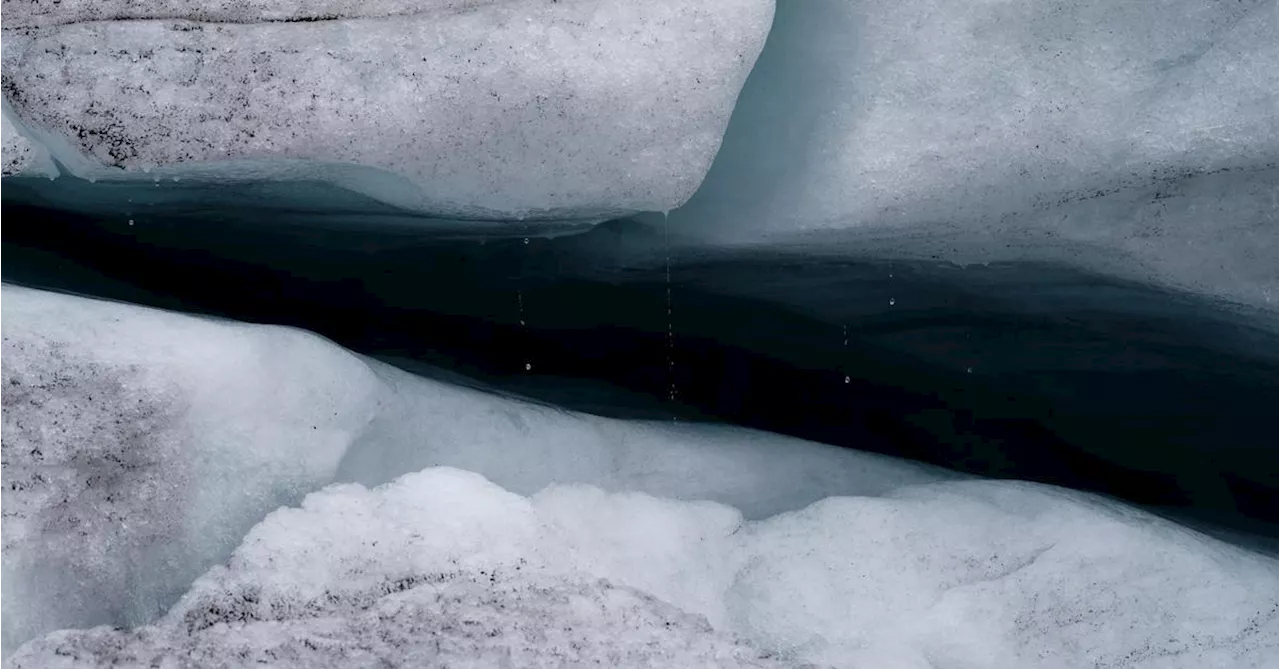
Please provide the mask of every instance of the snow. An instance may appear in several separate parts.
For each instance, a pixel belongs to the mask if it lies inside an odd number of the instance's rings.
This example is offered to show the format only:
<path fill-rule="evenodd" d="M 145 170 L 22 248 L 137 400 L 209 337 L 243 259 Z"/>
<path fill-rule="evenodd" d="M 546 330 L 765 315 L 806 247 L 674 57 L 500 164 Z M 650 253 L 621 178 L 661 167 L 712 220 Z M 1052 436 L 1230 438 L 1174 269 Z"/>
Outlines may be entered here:
<path fill-rule="evenodd" d="M 17 114 L 73 173 L 88 178 L 327 181 L 403 208 L 439 215 L 493 219 L 601 218 L 625 212 L 671 209 L 689 199 L 711 164 L 739 90 L 767 35 L 774 8 L 769 0 L 632 1 L 612 0 L 407 3 L 389 0 L 369 6 L 236 3 L 199 8 L 188 2 L 158 3 L 146 10 L 132 4 L 38 3 L 18 21 L 45 26 L 13 28 L 7 12 L 3 61 L 6 97 Z M 139 20 L 89 21 L 98 16 Z"/>
<path fill-rule="evenodd" d="M 13 660 L 13 666 L 142 666 L 189 657 L 245 663 L 263 659 L 289 666 L 423 662 L 431 666 L 490 666 L 506 657 L 515 666 L 556 666 L 598 661 L 617 666 L 776 666 L 780 660 L 850 666 L 1265 667 L 1277 662 L 1275 562 L 1102 500 L 1043 486 L 1005 482 L 958 482 L 909 487 L 883 498 L 841 497 L 762 521 L 744 522 L 734 509 L 713 503 L 659 499 L 636 493 L 610 494 L 587 486 L 554 486 L 530 498 L 512 494 L 470 472 L 435 467 L 373 489 L 346 483 L 309 495 L 300 508 L 277 510 L 251 531 L 229 561 L 205 574 L 164 618 L 140 630 L 64 631 L 26 645 Z"/>
<path fill-rule="evenodd" d="M 224 558 L 264 514 L 334 480 L 377 485 L 433 465 L 465 466 L 527 495 L 554 483 L 588 483 L 602 488 L 735 504 L 755 518 L 794 509 L 832 494 L 879 494 L 900 485 L 941 480 L 951 475 L 914 464 L 746 430 L 617 421 L 532 405 L 413 376 L 352 354 L 317 336 L 286 328 L 233 323 L 5 285 L 3 292 L 4 341 L 0 377 L 5 389 L 2 432 L 4 533 L 3 645 L 6 653 L 33 636 L 66 627 L 144 624 L 160 614 L 194 577 Z"/>
<path fill-rule="evenodd" d="M 964 263 L 997 260 L 1050 260 L 1248 303 L 1275 306 L 1277 93 L 1277 7 L 1267 2 L 1217 3 L 1191 0 L 1127 3 L 1088 0 L 1048 3 L 957 3 L 940 0 L 874 0 L 867 2 L 811 2 L 782 4 L 765 50 L 745 87 L 716 163 L 699 193 L 670 219 L 671 228 L 721 244 L 799 245 L 820 253 L 837 239 L 857 253 L 869 237 L 873 254 L 946 259 Z"/>

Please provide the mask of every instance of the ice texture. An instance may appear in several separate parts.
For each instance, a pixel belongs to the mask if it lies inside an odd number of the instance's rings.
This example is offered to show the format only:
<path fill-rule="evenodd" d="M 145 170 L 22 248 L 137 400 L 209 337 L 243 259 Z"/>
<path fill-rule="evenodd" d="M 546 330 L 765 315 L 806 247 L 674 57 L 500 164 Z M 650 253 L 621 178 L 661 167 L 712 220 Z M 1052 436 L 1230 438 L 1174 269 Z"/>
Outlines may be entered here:
<path fill-rule="evenodd" d="M 941 480 L 950 475 L 903 461 L 748 430 L 619 421 L 538 406 L 415 376 L 355 355 L 317 336 L 287 328 L 241 324 L 5 285 L 3 292 L 3 413 L 0 452 L 3 462 L 3 646 L 6 656 L 21 642 L 54 629 L 104 624 L 136 626 L 154 619 L 205 569 L 223 559 L 266 513 L 336 479 L 376 485 L 427 467 L 445 465 L 475 470 L 518 492 L 532 494 L 552 483 L 590 483 L 606 489 L 730 503 L 756 518 L 792 510 L 833 494 L 880 494 L 902 485 Z"/>
<path fill-rule="evenodd" d="M 139 630 L 61 631 L 23 646 L 13 667 L 163 666 L 189 659 L 217 666 L 265 662 L 288 666 L 504 666 L 560 666 L 599 662 L 614 666 L 777 666 L 782 661 L 851 666 L 936 667 L 1273 667 L 1277 661 L 1276 562 L 1099 499 L 1039 485 L 986 481 L 908 487 L 883 498 L 839 497 L 763 521 L 749 522 L 728 506 L 604 492 L 589 486 L 553 486 L 531 497 L 516 496 L 472 473 L 437 467 L 371 490 L 349 483 L 309 495 L 300 508 L 278 510 L 253 529 L 228 562 L 203 575 L 164 618 Z"/>
<path fill-rule="evenodd" d="M 1197 0 L 1120 3 L 1098 0 L 1020 3 L 874 0 L 862 2 L 825 1 L 781 3 L 768 43 L 740 99 L 716 163 L 699 193 L 669 221 L 672 229 L 726 243 L 806 246 L 819 253 L 841 240 L 846 251 L 970 262 L 1049 260 L 1253 304 L 1276 305 L 1277 5 L 1259 0 L 1225 3 Z"/>
<path fill-rule="evenodd" d="M 183 18 L 208 22 L 237 23 L 306 21 L 398 16 L 429 12 L 447 14 L 499 3 L 507 0 L 170 0 L 55 0 L 3 0 L 2 5 L 6 27 L 33 27 L 97 21 Z"/>
<path fill-rule="evenodd" d="M 357 3 L 307 10 L 297 3 L 230 3 L 200 9 L 188 2 L 158 3 L 129 20 L 84 21 L 86 16 L 131 17 L 135 3 L 75 4 L 62 11 L 57 3 L 38 2 L 22 16 L 35 23 L 80 22 L 13 28 L 6 13 L 3 90 L 14 110 L 74 173 L 87 177 L 330 181 L 401 207 L 440 215 L 496 219 L 597 218 L 627 212 L 671 209 L 690 198 L 712 162 L 739 90 L 767 35 L 773 12 L 772 0 L 566 0 L 514 0 L 488 3 Z"/>
<path fill-rule="evenodd" d="M 0 162 L 0 175 L 7 176 L 19 174 L 28 169 L 32 161 L 34 147 L 29 139 L 22 134 L 11 121 L 6 109 L 0 119 L 0 138 L 2 158 Z"/>

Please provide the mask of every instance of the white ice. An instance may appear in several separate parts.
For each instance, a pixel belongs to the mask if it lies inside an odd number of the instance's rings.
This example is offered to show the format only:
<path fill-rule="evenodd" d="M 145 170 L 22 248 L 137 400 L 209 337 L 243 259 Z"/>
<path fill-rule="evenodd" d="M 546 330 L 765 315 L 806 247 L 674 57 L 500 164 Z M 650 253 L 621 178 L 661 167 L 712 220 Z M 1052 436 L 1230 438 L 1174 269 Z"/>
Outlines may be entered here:
<path fill-rule="evenodd" d="M 946 0 L 818 0 L 780 4 L 769 41 L 744 90 L 716 163 L 696 197 L 670 217 L 671 228 L 723 244 L 760 244 L 829 252 L 834 239 L 845 243 L 842 252 L 972 262 L 1047 260 L 1256 305 L 1276 306 L 1277 5 L 1259 0 L 1225 3 L 1200 0 L 1027 2 L 950 2 Z"/>
<path fill-rule="evenodd" d="M 84 177 L 329 181 L 399 206 L 441 215 L 491 218 L 597 218 L 628 212 L 671 209 L 689 199 L 711 164 L 739 91 L 766 37 L 773 13 L 773 0 L 596 0 L 411 3 L 389 0 L 371 5 L 332 2 L 305 9 L 300 3 L 161 3 L 139 10 L 131 3 L 22 3 L 5 1 L 3 68 L 7 101 L 63 164 Z M 10 6 L 32 5 L 13 23 Z M 98 16 L 134 20 L 87 20 Z"/>
<path fill-rule="evenodd" d="M 279 666 L 383 666 L 415 661 L 436 666 L 577 666 L 602 659 L 611 666 L 774 666 L 762 658 L 836 666 L 895 667 L 1273 667 L 1277 660 L 1276 561 L 1236 549 L 1130 509 L 1049 487 L 1007 482 L 966 482 L 907 487 L 882 498 L 838 497 L 762 521 L 750 522 L 729 506 L 657 498 L 635 493 L 610 494 L 589 486 L 553 486 L 529 498 L 512 494 L 472 473 L 436 467 L 372 490 L 345 483 L 308 496 L 300 508 L 278 510 L 253 529 L 227 563 L 202 576 L 164 618 L 138 631 L 64 631 L 30 643 L 14 657 L 14 667 L 151 666 L 190 657 L 218 666 L 266 661 Z"/>
<path fill-rule="evenodd" d="M 156 617 L 195 576 L 225 557 L 265 513 L 335 479 L 377 485 L 425 467 L 447 465 L 475 470 L 513 490 L 529 495 L 552 483 L 578 482 L 687 499 L 708 499 L 735 505 L 754 518 L 792 510 L 833 494 L 879 494 L 901 485 L 939 480 L 950 476 L 905 462 L 747 430 L 625 422 L 536 406 L 413 376 L 352 354 L 323 339 L 292 329 L 241 324 L 15 287 L 3 287 L 3 440 L 3 644 L 6 655 L 20 642 L 53 629 L 107 624 L 137 625 Z"/>

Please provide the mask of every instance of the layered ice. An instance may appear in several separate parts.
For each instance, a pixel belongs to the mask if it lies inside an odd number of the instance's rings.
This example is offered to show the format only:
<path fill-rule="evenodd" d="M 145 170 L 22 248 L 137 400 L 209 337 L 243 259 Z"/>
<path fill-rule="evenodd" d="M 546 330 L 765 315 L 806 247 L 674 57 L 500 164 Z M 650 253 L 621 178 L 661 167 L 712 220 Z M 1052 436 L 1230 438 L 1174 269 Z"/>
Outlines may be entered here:
<path fill-rule="evenodd" d="M 529 498 L 512 494 L 474 474 L 451 469 L 428 469 L 372 490 L 350 483 L 309 495 L 300 508 L 277 510 L 251 531 L 229 561 L 203 575 L 163 619 L 137 630 L 62 631 L 27 644 L 12 661 L 15 667 L 156 666 L 192 658 L 216 666 L 265 662 L 288 666 L 382 666 L 416 662 L 431 666 L 558 666 L 600 662 L 615 666 L 778 666 L 784 662 L 842 666 L 957 667 L 1270 667 L 1277 661 L 1275 562 L 1100 500 L 1047 487 L 1005 482 L 967 482 L 908 487 L 882 498 L 842 497 L 754 523 L 727 506 L 606 492 L 587 486 L 553 486 Z"/>
<path fill-rule="evenodd" d="M 879 494 L 899 486 L 949 478 L 936 470 L 895 460 L 748 430 L 627 422 L 565 412 L 424 379 L 352 354 L 316 336 L 291 329 L 233 323 L 5 285 L 3 293 L 3 438 L 0 443 L 4 472 L 3 644 L 6 653 L 35 635 L 66 627 L 143 624 L 162 612 L 194 577 L 227 555 L 250 527 L 272 509 L 336 479 L 376 485 L 432 465 L 461 466 L 482 474 L 529 495 L 552 483 L 590 483 L 604 488 L 734 504 L 755 518 L 795 509 L 832 494 Z"/>
<path fill-rule="evenodd" d="M 627 212 L 670 209 L 686 201 L 699 185 L 716 152 L 739 90 L 762 45 L 774 11 L 771 0 L 644 1 L 607 0 L 408 3 L 390 0 L 378 3 L 156 3 L 140 10 L 134 3 L 5 3 L 4 93 L 17 114 L 73 173 L 92 178 L 176 177 L 203 180 L 316 180 L 332 182 L 400 207 L 440 215 L 485 218 L 596 218 Z"/>
<path fill-rule="evenodd" d="M 820 252 L 841 241 L 845 252 L 975 262 L 998 260 L 1049 260 L 1253 304 L 1276 304 L 1277 10 L 1275 3 L 1182 0 L 1136 3 L 1079 0 L 1063 3 L 958 3 L 933 0 L 850 2 L 781 3 L 767 46 L 742 95 L 716 163 L 696 198 L 672 216 L 671 227 L 721 242 L 796 246 Z"/>

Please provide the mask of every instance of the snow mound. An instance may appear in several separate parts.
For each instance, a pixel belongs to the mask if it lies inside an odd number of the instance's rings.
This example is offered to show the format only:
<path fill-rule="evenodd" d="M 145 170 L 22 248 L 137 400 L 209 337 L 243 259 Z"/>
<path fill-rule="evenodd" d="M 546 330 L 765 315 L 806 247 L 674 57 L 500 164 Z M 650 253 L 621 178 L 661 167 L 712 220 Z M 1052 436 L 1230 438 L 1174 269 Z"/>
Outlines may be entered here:
<path fill-rule="evenodd" d="M 133 632 L 104 629 L 57 633 L 22 647 L 13 665 L 87 667 L 181 657 L 265 659 L 291 666 L 323 656 L 364 665 L 379 661 L 447 664 L 471 656 L 483 658 L 479 666 L 509 657 L 515 666 L 605 661 L 630 666 L 770 666 L 773 659 L 852 666 L 1265 667 L 1276 664 L 1276 563 L 1120 506 L 1043 486 L 995 482 L 950 483 L 909 488 L 884 498 L 835 498 L 768 520 L 744 523 L 734 509 L 712 503 L 665 500 L 634 493 L 613 495 L 587 486 L 555 486 L 529 498 L 508 493 L 471 472 L 432 468 L 372 490 L 348 483 L 310 495 L 299 509 L 281 509 L 254 528 L 227 564 L 206 573 L 160 622 Z"/>
<path fill-rule="evenodd" d="M 229 563 L 200 579 L 167 617 L 154 626 L 130 632 L 100 628 L 86 632 L 60 632 L 24 646 L 13 659 L 13 667 L 147 667 L 180 659 L 204 666 L 241 666 L 258 662 L 287 667 L 462 666 L 772 667 L 785 665 L 731 637 L 713 631 L 706 621 L 633 589 L 601 580 L 551 574 L 555 545 L 540 546 L 538 522 L 528 501 L 500 490 L 475 475 L 454 470 L 430 470 L 372 492 L 357 486 L 338 486 L 308 497 L 301 509 L 279 510 L 254 529 Z"/>
<path fill-rule="evenodd" d="M 712 162 L 739 90 L 764 42 L 774 11 L 771 0 L 566 1 L 516 0 L 486 3 L 444 2 L 429 6 L 391 1 L 368 7 L 338 5 L 322 16 L 288 4 L 273 9 L 235 3 L 199 11 L 188 3 L 158 4 L 141 16 L 159 15 L 165 20 L 93 21 L 41 27 L 5 28 L 4 93 L 16 112 L 74 173 L 91 178 L 179 177 L 206 180 L 316 180 L 333 182 L 399 207 L 445 216 L 484 218 L 598 218 L 625 212 L 672 209 L 691 197 Z M 129 15 L 133 2 L 102 6 L 103 16 Z M 67 10 L 72 17 L 94 12 L 81 3 Z M 412 13 L 384 18 L 360 18 L 410 9 Z"/>

